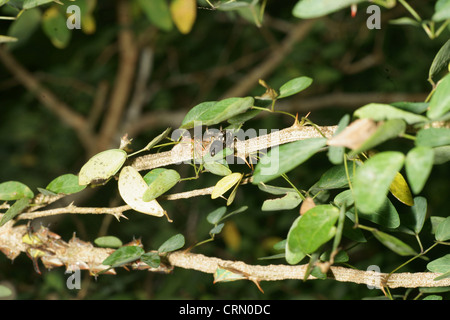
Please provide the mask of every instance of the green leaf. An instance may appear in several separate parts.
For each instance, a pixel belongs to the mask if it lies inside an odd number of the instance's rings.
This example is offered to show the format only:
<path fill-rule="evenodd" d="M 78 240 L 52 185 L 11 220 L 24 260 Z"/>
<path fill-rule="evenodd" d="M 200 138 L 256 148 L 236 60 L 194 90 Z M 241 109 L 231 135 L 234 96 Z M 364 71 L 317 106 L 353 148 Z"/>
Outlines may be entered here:
<path fill-rule="evenodd" d="M 24 184 L 20 182 L 14 181 L 6 181 L 8 182 L 1 183 L 0 186 L 0 200 L 8 200 L 6 201 L 20 199 L 25 197 L 28 198 L 33 198 L 34 194 L 30 188 Z"/>
<path fill-rule="evenodd" d="M 344 188 L 348 186 L 348 181 L 344 163 L 340 165 L 334 166 L 326 171 L 321 177 L 317 183 L 315 184 L 313 188 L 324 189 L 333 189 Z M 347 162 L 350 180 L 353 176 L 352 166 L 350 161 Z"/>
<path fill-rule="evenodd" d="M 306 255 L 300 248 L 300 236 L 301 236 L 297 230 L 299 221 L 301 220 L 302 216 L 299 216 L 293 223 L 288 233 L 287 238 L 285 245 L 285 256 L 288 263 L 293 265 L 299 263 Z"/>
<path fill-rule="evenodd" d="M 284 195 L 290 192 L 295 192 L 295 189 L 293 188 L 288 188 L 275 186 L 269 185 L 262 183 L 258 184 L 258 187 L 261 191 L 276 195 Z"/>
<path fill-rule="evenodd" d="M 147 252 L 140 257 L 140 260 L 148 265 L 152 268 L 158 268 L 160 265 L 160 257 L 158 253 L 156 252 Z"/>
<path fill-rule="evenodd" d="M 420 146 L 414 148 L 409 151 L 406 157 L 405 162 L 405 167 L 407 178 L 409 182 L 411 188 L 414 194 L 417 194 L 421 192 L 431 172 L 433 166 L 434 156 L 434 152 L 432 148 Z"/>
<path fill-rule="evenodd" d="M 448 0 L 438 0 L 435 5 L 435 12 L 432 17 L 433 22 L 434 21 L 441 21 L 445 20 L 450 19 L 450 1 Z"/>
<path fill-rule="evenodd" d="M 376 121 L 380 121 L 392 119 L 403 119 L 406 123 L 411 124 L 429 121 L 426 117 L 402 110 L 386 104 L 371 103 L 357 109 L 354 113 L 354 116 L 360 118 L 370 118 Z"/>
<path fill-rule="evenodd" d="M 313 79 L 310 78 L 305 76 L 303 76 L 291 80 L 286 83 L 280 87 L 279 92 L 280 90 L 280 95 L 276 98 L 279 99 L 284 98 L 298 93 L 304 90 L 309 87 L 312 83 Z"/>
<path fill-rule="evenodd" d="M 148 189 L 144 192 L 143 197 L 143 201 L 147 202 L 155 199 L 169 190 L 179 182 L 180 176 L 177 171 L 170 169 L 160 169 L 155 169 L 146 174 L 143 179 L 149 184 Z"/>
<path fill-rule="evenodd" d="M 430 295 L 426 297 L 422 300 L 443 300 L 442 296 L 434 295 Z"/>
<path fill-rule="evenodd" d="M 401 119 L 390 119 L 380 125 L 376 130 L 358 149 L 354 150 L 350 153 L 349 157 L 352 157 L 367 150 L 372 149 L 376 146 L 390 139 L 395 138 L 404 133 L 406 126 L 405 122 Z"/>
<path fill-rule="evenodd" d="M 362 212 L 358 212 L 359 218 L 365 219 L 371 221 L 384 227 L 394 229 L 400 226 L 400 218 L 396 209 L 394 205 L 390 201 L 387 196 L 381 206 L 377 209 L 367 213 Z"/>
<path fill-rule="evenodd" d="M 406 244 L 402 241 L 395 237 L 386 233 L 376 230 L 372 232 L 376 239 L 379 241 L 388 248 L 395 252 L 396 253 L 402 256 L 416 255 L 417 254 L 410 246 Z"/>
<path fill-rule="evenodd" d="M 62 49 L 68 45 L 71 38 L 72 32 L 67 27 L 66 22 L 66 18 L 60 11 L 56 6 L 52 6 L 44 12 L 42 22 L 42 26 L 45 33 L 51 41 L 53 45 L 57 48 Z"/>
<path fill-rule="evenodd" d="M 379 153 L 369 159 L 361 166 L 357 168 L 353 181 L 355 201 L 359 210 L 364 213 L 370 213 L 379 209 L 384 203 L 391 184 L 397 173 L 401 168 L 403 164 L 405 156 L 402 153 L 393 151 L 387 151 L 385 152 Z"/>
<path fill-rule="evenodd" d="M 429 105 L 429 103 L 423 102 L 406 102 L 400 101 L 402 102 L 397 102 L 391 103 L 391 106 L 410 112 L 412 112 L 416 114 L 420 114 L 426 111 Z"/>
<path fill-rule="evenodd" d="M 170 12 L 169 7 L 166 0 L 150 0 L 152 1 L 144 0 L 137 0 L 139 5 L 144 12 L 150 22 L 151 22 L 159 28 L 165 31 L 169 31 L 172 30 L 173 26 L 172 20 Z"/>
<path fill-rule="evenodd" d="M 271 211 L 290 210 L 295 208 L 303 201 L 297 192 L 289 192 L 283 197 L 275 199 L 265 200 L 262 206 L 261 210 L 264 211 Z"/>
<path fill-rule="evenodd" d="M 450 240 L 450 217 L 448 217 L 440 223 L 439 224 L 436 230 L 436 232 L 435 237 L 437 241 L 441 241 L 441 242 L 445 241 Z"/>
<path fill-rule="evenodd" d="M 30 9 L 35 7 L 40 6 L 47 3 L 53 2 L 53 0 L 24 0 L 23 3 L 23 9 Z"/>
<path fill-rule="evenodd" d="M 4 225 L 7 222 L 13 219 L 18 215 L 26 208 L 27 208 L 30 202 L 30 199 L 26 198 L 21 198 L 16 201 L 5 213 L 2 217 L 0 221 L 0 227 Z"/>
<path fill-rule="evenodd" d="M 288 237 L 288 244 L 291 249 L 298 247 L 299 250 L 307 254 L 312 253 L 318 249 L 322 245 L 331 239 L 334 235 L 336 231 L 336 227 L 334 226 L 339 216 L 339 211 L 336 207 L 329 205 L 319 205 L 307 211 L 298 221 L 296 226 L 290 230 Z"/>
<path fill-rule="evenodd" d="M 438 165 L 438 164 L 442 164 L 447 162 L 450 161 L 450 146 L 441 146 L 443 147 L 439 147 L 433 148 L 434 156 L 433 164 Z"/>
<path fill-rule="evenodd" d="M 224 223 L 221 223 L 217 225 L 212 228 L 209 232 L 211 235 L 219 234 L 222 230 L 224 226 Z"/>
<path fill-rule="evenodd" d="M 222 206 L 209 213 L 207 216 L 207 221 L 212 224 L 215 225 L 220 221 L 225 213 L 226 213 L 227 209 L 225 206 Z"/>
<path fill-rule="evenodd" d="M 450 95 L 448 94 L 450 91 L 450 74 L 447 74 L 438 84 L 436 89 L 431 98 L 428 111 L 427 112 L 427 117 L 434 120 L 439 118 L 445 114 L 450 111 Z"/>
<path fill-rule="evenodd" d="M 450 38 L 441 48 L 436 55 L 430 67 L 429 72 L 429 76 L 428 81 L 432 80 L 441 70 L 447 67 L 450 62 Z M 448 1 L 448 2 L 450 6 L 450 1 Z"/>
<path fill-rule="evenodd" d="M 66 174 L 58 177 L 53 180 L 47 185 L 46 189 L 57 194 L 72 194 L 81 191 L 87 187 L 84 185 L 79 185 L 78 180 L 78 176 L 71 174 Z"/>
<path fill-rule="evenodd" d="M 450 145 L 450 129 L 446 128 L 426 128 L 428 129 L 423 129 L 418 132 L 415 143 L 417 146 L 436 147 L 441 146 Z"/>
<path fill-rule="evenodd" d="M 228 167 L 227 161 L 226 160 L 221 158 L 217 161 L 213 160 L 216 156 L 220 156 L 220 154 L 218 154 L 213 157 L 210 156 L 210 153 L 208 153 L 203 157 L 204 165 L 205 169 L 213 174 L 222 176 L 226 176 L 231 174 L 232 172 Z"/>
<path fill-rule="evenodd" d="M 329 146 L 328 153 L 328 157 L 331 163 L 335 164 L 335 165 L 343 163 L 343 157 L 345 149 L 345 147 L 341 146 Z M 337 129 L 333 135 L 333 137 L 336 136 L 345 129 L 348 125 L 350 121 L 350 115 L 347 114 L 343 117 L 342 117 L 338 124 L 338 128 Z"/>
<path fill-rule="evenodd" d="M 94 240 L 94 242 L 97 246 L 101 247 L 112 248 L 118 248 L 122 246 L 123 245 L 122 241 L 118 238 L 114 236 L 102 236 L 104 237 L 99 237 Z"/>
<path fill-rule="evenodd" d="M 273 148 L 265 155 L 261 159 L 256 166 L 254 171 L 252 184 L 257 184 L 261 182 L 267 182 L 276 178 L 282 174 L 290 171 L 308 159 L 326 145 L 326 138 L 312 138 L 310 139 L 302 140 L 286 144 Z"/>
<path fill-rule="evenodd" d="M 414 204 L 411 208 L 411 213 L 406 214 L 402 217 L 402 221 L 405 226 L 411 230 L 416 234 L 419 234 L 423 227 L 424 222 L 426 217 L 427 209 L 427 202 L 426 198 L 422 197 L 414 197 Z"/>
<path fill-rule="evenodd" d="M 3 285 L 0 285 L 0 298 L 4 298 L 12 295 L 12 290 L 9 288 Z"/>
<path fill-rule="evenodd" d="M 126 151 L 119 149 L 111 149 L 99 153 L 90 158 L 86 164 L 82 167 L 79 173 L 79 185 L 87 185 L 93 182 L 108 180 L 111 177 L 117 173 L 124 163 L 127 157 Z"/>
<path fill-rule="evenodd" d="M 189 111 L 185 117 L 180 128 L 189 129 L 196 126 L 195 122 L 199 122 L 199 124 L 206 126 L 210 126 L 227 120 L 237 115 L 245 112 L 253 106 L 254 100 L 252 97 L 247 97 L 243 98 L 230 98 L 222 100 L 218 102 L 204 102 L 196 106 Z"/>
<path fill-rule="evenodd" d="M 136 246 L 123 246 L 115 251 L 102 262 L 103 265 L 108 265 L 114 268 L 130 263 L 139 259 L 145 253 L 143 248 Z"/>
<path fill-rule="evenodd" d="M 167 240 L 158 248 L 158 252 L 161 253 L 166 253 L 170 252 L 175 251 L 181 248 L 185 245 L 185 239 L 183 235 L 181 234 L 176 234 Z"/>
<path fill-rule="evenodd" d="M 430 262 L 427 265 L 427 269 L 432 272 L 441 273 L 446 273 L 450 271 L 450 254 L 446 254 L 446 255 Z"/>
<path fill-rule="evenodd" d="M 42 15 L 40 9 L 32 9 L 23 11 L 21 15 L 15 20 L 11 24 L 8 30 L 7 36 L 17 38 L 16 42 L 8 44 L 8 48 L 12 50 L 19 47 L 24 45 L 33 34 L 40 24 Z"/>
<path fill-rule="evenodd" d="M 299 0 L 293 10 L 293 15 L 298 18 L 308 19 L 315 18 L 327 15 L 331 13 L 342 9 L 348 7 L 353 4 L 360 3 L 366 0 Z"/>

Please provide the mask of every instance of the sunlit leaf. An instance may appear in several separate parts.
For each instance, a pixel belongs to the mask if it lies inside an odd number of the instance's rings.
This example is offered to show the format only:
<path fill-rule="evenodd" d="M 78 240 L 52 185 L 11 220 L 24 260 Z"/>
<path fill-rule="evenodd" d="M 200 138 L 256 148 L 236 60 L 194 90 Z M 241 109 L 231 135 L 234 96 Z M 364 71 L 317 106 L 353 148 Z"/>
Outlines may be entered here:
<path fill-rule="evenodd" d="M 427 269 L 432 272 L 443 273 L 445 273 L 450 271 L 450 254 L 447 254 L 437 259 L 432 261 L 427 264 Z"/>
<path fill-rule="evenodd" d="M 354 113 L 354 116 L 361 118 L 370 118 L 376 121 L 380 121 L 392 119 L 403 119 L 406 123 L 411 124 L 423 122 L 427 122 L 429 118 L 396 108 L 390 105 L 384 104 L 375 103 L 371 103 L 357 109 Z"/>
<path fill-rule="evenodd" d="M 124 163 L 127 157 L 126 151 L 119 149 L 111 149 L 99 153 L 95 155 L 91 158 L 88 161 L 81 169 L 78 176 L 79 178 L 79 185 L 87 185 L 93 182 L 101 181 L 102 182 L 109 179 L 109 178 L 117 173 Z"/>
<path fill-rule="evenodd" d="M 143 194 L 147 191 L 148 187 L 146 183 L 142 177 L 137 170 L 130 166 L 125 166 L 120 172 L 118 184 L 119 192 L 122 198 L 130 207 L 136 211 L 143 213 L 160 217 L 164 215 L 165 211 L 159 204 L 156 200 L 154 200 L 147 202 L 143 200 Z"/>
<path fill-rule="evenodd" d="M 366 0 L 299 0 L 293 10 L 293 15 L 299 18 L 308 19 L 320 17 L 342 9 L 350 6 L 357 3 L 365 1 Z"/>
<path fill-rule="evenodd" d="M 423 129 L 418 132 L 415 142 L 417 146 L 437 147 L 441 146 L 450 145 L 450 128 L 426 128 L 428 129 Z"/>
<path fill-rule="evenodd" d="M 0 183 L 0 200 L 8 200 L 6 201 L 20 199 L 25 197 L 27 198 L 31 198 L 35 197 L 33 192 L 29 187 L 22 183 L 17 181 L 8 181 L 6 182 Z"/>
<path fill-rule="evenodd" d="M 432 17 L 433 22 L 434 21 L 441 21 L 445 20 L 450 19 L 450 1 L 446 0 L 438 0 L 435 5 L 435 12 Z"/>
<path fill-rule="evenodd" d="M 261 210 L 264 211 L 271 211 L 288 210 L 296 208 L 302 201 L 301 197 L 299 196 L 297 192 L 288 192 L 284 197 L 273 199 L 265 200 L 262 206 Z"/>
<path fill-rule="evenodd" d="M 227 176 L 226 176 L 218 181 L 214 187 L 211 196 L 212 199 L 215 199 L 221 196 L 238 183 L 242 179 L 243 175 L 244 174 L 238 173 L 233 173 Z"/>
<path fill-rule="evenodd" d="M 143 201 L 151 201 L 157 198 L 164 193 L 169 190 L 179 182 L 180 176 L 177 171 L 170 169 L 165 169 L 159 168 L 151 171 L 145 175 L 143 179 L 149 185 L 143 196 Z"/>

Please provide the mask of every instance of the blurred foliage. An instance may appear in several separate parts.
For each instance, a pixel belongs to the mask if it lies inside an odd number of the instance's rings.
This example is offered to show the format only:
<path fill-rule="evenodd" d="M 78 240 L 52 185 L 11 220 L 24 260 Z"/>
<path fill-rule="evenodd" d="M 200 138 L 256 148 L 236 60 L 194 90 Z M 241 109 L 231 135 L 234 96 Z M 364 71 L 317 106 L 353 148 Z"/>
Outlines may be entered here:
<path fill-rule="evenodd" d="M 168 22 L 155 22 L 141 1 L 133 1 L 133 27 L 140 49 L 149 46 L 154 50 L 153 70 L 148 85 L 150 94 L 143 111 L 185 112 L 202 101 L 217 100 L 267 57 L 300 20 L 292 15 L 295 0 L 270 1 L 266 3 L 264 20 L 258 28 L 250 12 L 212 10 L 206 1 L 198 1 L 195 22 L 189 34 L 183 34 Z M 422 29 L 413 26 L 388 24 L 388 20 L 409 15 L 401 5 L 391 10 L 382 9 L 383 24 L 380 30 L 366 29 L 366 3 L 360 5 L 355 19 L 347 8 L 320 19 L 304 39 L 294 44 L 291 51 L 265 81 L 276 89 L 292 77 L 307 76 L 315 81 L 301 97 L 316 97 L 334 92 L 411 93 L 427 93 L 432 89 L 427 80 L 429 68 L 433 58 L 449 37 L 448 29 L 431 41 Z M 116 1 L 77 1 L 73 2 L 63 1 L 63 7 L 52 2 L 21 13 L 27 16 L 25 30 L 13 29 L 14 21 L 0 21 L 0 34 L 17 36 L 20 41 L 9 43 L 14 56 L 48 88 L 77 112 L 88 115 L 99 84 L 102 80 L 112 85 L 117 71 L 117 42 Z M 31 262 L 23 253 L 12 263 L 0 253 L 0 281 L 8 281 L 14 285 L 17 299 L 64 299 L 71 298 L 104 299 L 356 299 L 379 296 L 379 290 L 370 290 L 365 286 L 328 280 L 263 282 L 264 295 L 249 281 L 213 284 L 212 275 L 177 268 L 169 275 L 146 272 L 129 272 L 119 268 L 117 276 L 101 276 L 95 279 L 84 273 L 81 291 L 66 289 L 64 269 L 60 268 L 38 275 L 33 270 Z M 88 157 L 75 133 L 44 107 L 0 64 L 0 181 L 17 180 L 33 188 L 44 187 L 54 178 L 65 173 L 77 173 Z M 74 231 L 84 241 L 94 241 L 102 227 L 109 224 L 107 234 L 120 238 L 124 243 L 140 237 L 146 249 L 156 249 L 167 239 L 177 233 L 185 234 L 187 246 L 208 238 L 211 226 L 206 220 L 207 214 L 223 204 L 223 200 L 200 197 L 186 200 L 168 201 L 162 203 L 174 222 L 133 213 L 126 214 L 129 219 L 118 222 L 107 217 L 66 215 L 43 221 L 67 241 Z M 274 254 L 273 244 L 285 238 L 288 228 L 298 214 L 297 209 L 283 212 L 261 212 L 261 205 L 266 198 L 265 194 L 250 191 L 255 186 L 242 186 L 232 207 L 249 206 L 247 211 L 230 219 L 227 232 L 195 250 L 206 255 L 261 264 L 272 263 L 257 258 Z M 70 30 L 64 44 L 52 42 L 51 29 L 41 19 L 49 19 L 48 14 L 63 17 L 64 8 L 71 4 L 93 4 L 89 15 L 90 23 L 81 30 Z M 448 212 L 449 166 L 445 164 L 434 168 L 426 188 L 422 193 L 428 200 L 432 215 Z M 353 264 L 364 270 L 370 265 L 379 265 L 382 271 L 388 272 L 405 261 L 374 242 L 363 251 L 357 247 L 351 252 Z M 309 188 L 330 165 L 324 154 L 296 169 L 291 178 L 294 183 Z M 334 125 L 349 110 L 329 107 L 313 111 L 309 118 L 319 125 Z M 108 206 L 118 200 L 114 187 L 108 185 L 86 201 L 85 205 Z M 292 124 L 289 117 L 273 116 L 255 119 L 247 125 L 257 128 L 282 128 Z M 144 129 L 133 141 L 133 147 L 140 148 L 167 127 L 168 122 Z M 382 57 L 376 63 L 355 73 L 349 72 L 348 63 L 362 59 L 376 51 Z M 179 184 L 172 192 L 178 192 L 213 185 L 218 179 L 205 175 L 201 179 Z M 432 16 L 435 1 L 409 1 L 418 12 L 428 17 Z M 17 15 L 17 0 L 0 7 L 0 16 Z M 400 271 L 425 270 L 424 261 L 417 260 Z M 261 95 L 265 90 L 256 83 L 250 94 Z M 228 235 L 240 239 L 239 243 L 223 238 Z M 436 250 L 430 256 L 440 257 L 443 253 Z M 190 168 L 180 169 L 186 177 Z M 171 123 L 175 128 L 182 123 Z M 400 295 L 406 290 L 398 289 Z"/>

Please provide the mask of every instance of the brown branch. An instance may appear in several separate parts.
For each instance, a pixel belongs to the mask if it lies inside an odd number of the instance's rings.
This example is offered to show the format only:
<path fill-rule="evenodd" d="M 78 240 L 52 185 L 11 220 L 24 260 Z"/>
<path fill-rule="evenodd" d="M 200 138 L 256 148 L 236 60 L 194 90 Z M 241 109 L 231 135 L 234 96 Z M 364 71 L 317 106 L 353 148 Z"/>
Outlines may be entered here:
<path fill-rule="evenodd" d="M 120 29 L 118 36 L 119 58 L 119 67 L 113 88 L 108 108 L 102 125 L 97 143 L 98 150 L 108 149 L 110 146 L 120 122 L 121 118 L 132 88 L 138 54 L 133 32 L 131 28 L 132 21 L 131 12 L 131 3 L 126 0 L 118 0 L 117 5 L 117 16 Z"/>
<path fill-rule="evenodd" d="M 22 252 L 31 253 L 30 249 L 39 250 L 41 260 L 46 268 L 50 269 L 56 267 L 65 266 L 68 271 L 73 271 L 78 268 L 89 270 L 92 275 L 106 270 L 107 266 L 101 263 L 115 250 L 95 247 L 90 243 L 82 241 L 74 236 L 69 242 L 63 241 L 60 236 L 43 227 L 38 230 L 30 230 L 24 225 L 13 227 L 13 221 L 10 221 L 0 228 L 0 249 L 9 259 L 13 260 Z M 227 268 L 238 271 L 257 281 L 277 281 L 291 279 L 303 280 L 307 271 L 307 265 L 250 265 L 240 261 L 233 261 L 191 253 L 184 251 L 177 251 L 166 256 L 170 266 L 161 265 L 157 268 L 151 268 L 141 262 L 130 263 L 133 269 L 144 269 L 154 272 L 168 272 L 174 267 L 189 269 L 211 274 L 215 273 L 218 267 Z M 450 285 L 450 278 L 434 281 L 434 279 L 441 274 L 428 272 L 418 273 L 395 273 L 389 276 L 385 273 L 358 270 L 335 266 L 331 266 L 328 272 L 328 278 L 336 281 L 370 285 L 375 287 L 404 288 L 431 287 L 441 287 Z M 35 243 L 29 244 L 23 241 L 23 237 L 27 233 L 35 239 Z M 116 274 L 112 268 L 108 273 Z M 309 275 L 308 279 L 317 279 Z"/>
<path fill-rule="evenodd" d="M 291 51 L 295 43 L 296 43 L 306 36 L 315 23 L 315 20 L 306 20 L 298 23 L 285 38 L 279 47 L 263 62 L 255 67 L 248 73 L 246 73 L 244 78 L 238 82 L 223 95 L 223 98 L 243 96 L 252 88 L 257 84 L 259 79 L 265 79 L 279 64 L 283 62 L 285 58 Z"/>

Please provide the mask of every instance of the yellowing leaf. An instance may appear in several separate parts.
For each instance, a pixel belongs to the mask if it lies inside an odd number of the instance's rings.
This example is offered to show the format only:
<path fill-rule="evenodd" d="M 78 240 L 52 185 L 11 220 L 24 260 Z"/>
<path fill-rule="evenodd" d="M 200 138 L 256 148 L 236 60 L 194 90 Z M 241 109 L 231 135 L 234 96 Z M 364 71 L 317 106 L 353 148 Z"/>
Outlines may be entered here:
<path fill-rule="evenodd" d="M 221 196 L 230 189 L 237 183 L 241 180 L 243 175 L 240 173 L 233 173 L 231 174 L 226 176 L 217 182 L 217 183 L 213 189 L 211 196 L 212 200 Z"/>
<path fill-rule="evenodd" d="M 396 176 L 395 176 L 393 181 L 390 186 L 390 192 L 400 201 L 405 204 L 409 206 L 413 206 L 414 205 L 414 201 L 411 192 L 407 183 L 404 178 L 401 174 L 397 172 Z"/>
<path fill-rule="evenodd" d="M 238 251 L 241 245 L 241 236 L 239 231 L 236 225 L 233 221 L 230 221 L 225 224 L 223 229 L 222 232 L 223 239 L 225 243 L 228 247 L 234 251 Z"/>
<path fill-rule="evenodd" d="M 170 10 L 172 18 L 179 31 L 184 34 L 188 34 L 191 30 L 195 21 L 196 17 L 197 6 L 195 0 L 172 0 L 170 6 Z"/>
<path fill-rule="evenodd" d="M 165 213 L 164 209 L 162 208 L 156 200 L 154 200 L 147 202 L 143 202 L 143 196 L 148 187 L 146 183 L 142 177 L 137 170 L 130 166 L 125 166 L 120 172 L 118 184 L 119 192 L 122 198 L 130 207 L 136 211 L 143 213 L 160 217 L 164 215 Z"/>
<path fill-rule="evenodd" d="M 95 33 L 96 29 L 96 23 L 95 19 L 93 15 L 89 14 L 90 15 L 85 15 L 81 21 L 81 24 L 82 30 L 84 33 L 89 35 Z"/>

